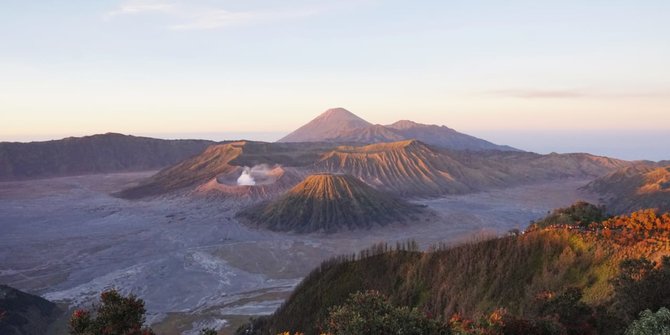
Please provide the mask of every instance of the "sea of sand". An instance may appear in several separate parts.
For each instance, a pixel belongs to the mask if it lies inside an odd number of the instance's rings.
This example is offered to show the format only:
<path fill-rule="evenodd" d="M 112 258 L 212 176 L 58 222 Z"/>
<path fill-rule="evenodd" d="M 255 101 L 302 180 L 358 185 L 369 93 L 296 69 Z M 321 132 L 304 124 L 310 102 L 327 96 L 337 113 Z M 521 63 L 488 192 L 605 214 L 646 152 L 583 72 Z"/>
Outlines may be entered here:
<path fill-rule="evenodd" d="M 454 244 L 479 238 L 504 234 L 511 229 L 524 229 L 530 221 L 543 217 L 551 209 L 569 205 L 579 199 L 594 201 L 594 196 L 577 191 L 589 180 L 567 180 L 436 199 L 411 199 L 417 203 L 426 205 L 437 214 L 427 221 L 326 235 L 320 234 L 301 235 L 269 232 L 250 228 L 237 222 L 234 217 L 236 211 L 249 204 L 247 200 L 174 196 L 132 201 L 116 198 L 110 194 L 155 173 L 146 172 L 95 175 L 0 183 L 0 282 L 72 307 L 89 306 L 103 289 L 115 288 L 124 293 L 133 293 L 145 300 L 149 323 L 161 334 L 196 334 L 202 327 L 215 327 L 230 333 L 249 317 L 272 313 L 287 297 L 304 276 L 322 261 L 337 255 L 351 254 L 375 243 L 414 240 L 423 248 L 440 243 Z"/>

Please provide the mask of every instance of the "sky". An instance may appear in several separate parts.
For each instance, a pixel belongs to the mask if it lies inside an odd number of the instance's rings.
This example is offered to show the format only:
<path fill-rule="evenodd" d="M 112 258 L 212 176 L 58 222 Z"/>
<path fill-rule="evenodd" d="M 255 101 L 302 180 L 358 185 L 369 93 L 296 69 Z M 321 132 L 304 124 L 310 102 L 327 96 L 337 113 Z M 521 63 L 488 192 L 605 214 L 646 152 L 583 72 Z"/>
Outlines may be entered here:
<path fill-rule="evenodd" d="M 670 159 L 670 47 L 670 2 L 663 0 L 630 1 L 606 0 L 523 1 L 433 0 L 399 1 L 391 0 L 221 0 L 100 0 L 96 1 L 0 0 L 0 141 L 31 141 L 108 132 L 164 137 L 243 138 L 275 140 L 331 107 L 343 107 L 373 123 L 386 124 L 401 119 L 443 125 L 496 142 L 538 152 L 589 152 L 629 159 Z"/>

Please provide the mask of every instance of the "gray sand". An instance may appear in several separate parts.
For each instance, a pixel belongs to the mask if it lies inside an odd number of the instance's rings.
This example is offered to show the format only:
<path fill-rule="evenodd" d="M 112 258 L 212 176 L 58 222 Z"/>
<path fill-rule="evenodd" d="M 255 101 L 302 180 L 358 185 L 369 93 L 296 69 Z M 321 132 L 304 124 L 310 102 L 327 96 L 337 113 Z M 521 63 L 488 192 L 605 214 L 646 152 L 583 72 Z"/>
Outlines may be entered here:
<path fill-rule="evenodd" d="M 322 261 L 338 254 L 350 254 L 379 241 L 391 242 L 414 239 L 423 247 L 440 242 L 454 243 L 471 238 L 475 234 L 500 234 L 514 228 L 522 229 L 532 220 L 542 217 L 550 210 L 587 197 L 575 190 L 586 180 L 573 180 L 513 188 L 469 195 L 414 201 L 427 205 L 438 214 L 439 218 L 410 225 L 393 225 L 381 228 L 325 235 L 320 234 L 302 235 L 275 233 L 248 228 L 234 220 L 234 214 L 244 204 L 236 199 L 212 200 L 176 197 L 139 201 L 130 201 L 114 198 L 108 194 L 151 174 L 144 172 L 59 178 L 32 181 L 0 183 L 0 282 L 50 299 L 76 306 L 90 303 L 103 289 L 115 287 L 125 293 L 131 292 L 146 300 L 150 323 L 158 322 L 175 313 L 182 315 L 204 315 L 191 323 L 194 329 L 210 324 L 219 327 L 227 325 L 224 315 L 252 315 L 269 314 L 279 305 L 301 278 Z"/>

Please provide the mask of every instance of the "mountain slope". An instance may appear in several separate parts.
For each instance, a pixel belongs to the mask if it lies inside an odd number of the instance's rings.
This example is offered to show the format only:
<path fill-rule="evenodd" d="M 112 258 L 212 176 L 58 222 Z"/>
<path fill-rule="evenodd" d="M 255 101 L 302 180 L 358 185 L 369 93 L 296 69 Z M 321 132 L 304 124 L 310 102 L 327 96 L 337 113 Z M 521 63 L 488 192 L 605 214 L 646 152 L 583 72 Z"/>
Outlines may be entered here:
<path fill-rule="evenodd" d="M 544 317 L 542 310 L 547 301 L 571 288 L 576 288 L 584 292 L 579 301 L 593 307 L 610 308 L 613 294 L 612 279 L 619 274 L 621 261 L 627 258 L 645 257 L 657 261 L 670 254 L 654 237 L 646 238 L 644 233 L 630 233 L 640 227 L 636 220 L 646 215 L 642 213 L 635 217 L 626 217 L 611 219 L 632 227 L 614 230 L 610 233 L 554 227 L 529 231 L 524 234 L 497 238 L 429 252 L 419 252 L 406 247 L 396 251 L 386 245 L 377 246 L 353 259 L 345 257 L 324 263 L 304 279 L 296 288 L 289 299 L 269 318 L 258 320 L 254 328 L 261 328 L 256 334 L 274 334 L 284 331 L 320 334 L 329 309 L 342 303 L 354 292 L 376 290 L 389 297 L 396 305 L 418 307 L 423 313 L 447 321 L 456 313 L 463 317 L 486 315 L 501 307 L 512 315 L 524 318 Z M 670 216 L 665 215 L 658 226 L 670 224 Z M 658 238 L 667 238 L 668 232 L 666 227 L 663 232 L 657 230 Z M 666 283 L 661 281 L 654 290 L 661 291 Z M 608 327 L 623 330 L 615 322 Z M 573 334 L 593 334 L 593 332 L 573 332 Z"/>
<path fill-rule="evenodd" d="M 381 143 L 362 146 L 338 146 L 334 143 L 316 142 L 288 143 L 272 143 L 241 141 L 213 145 L 199 155 L 167 168 L 136 186 L 123 191 L 119 195 L 125 198 L 138 198 L 185 190 L 190 191 L 197 190 L 197 194 L 248 195 L 268 198 L 290 188 L 306 175 L 323 172 L 352 175 L 377 189 L 403 196 L 431 197 L 449 194 L 461 194 L 505 187 L 570 178 L 598 178 L 621 168 L 634 165 L 630 162 L 586 154 L 556 154 L 544 155 L 514 151 L 459 151 L 436 148 L 415 140 L 405 140 L 391 143 Z M 274 184 L 241 188 L 236 182 L 246 168 L 254 168 L 260 165 L 272 170 Z"/>
<path fill-rule="evenodd" d="M 25 293 L 5 285 L 0 285 L 0 314 L 4 311 L 5 315 L 0 320 L 0 334 L 7 335 L 41 335 L 46 334 L 51 324 L 59 318 L 64 313 L 55 304 L 40 297 Z"/>
<path fill-rule="evenodd" d="M 594 181 L 587 185 L 585 188 L 604 196 L 607 209 L 615 213 L 626 213 L 638 210 L 642 208 L 655 208 L 661 211 L 670 211 L 670 166 L 660 167 L 655 167 L 647 165 L 638 165 L 630 167 L 626 167 Z"/>
<path fill-rule="evenodd" d="M 455 150 L 470 150 L 474 151 L 489 150 L 518 151 L 519 150 L 508 146 L 497 145 L 488 141 L 465 134 L 459 132 L 453 129 L 444 126 L 420 124 L 409 120 L 400 120 L 385 127 L 395 130 L 398 134 L 407 139 L 412 138 L 434 146 L 449 148 Z"/>
<path fill-rule="evenodd" d="M 343 108 L 334 108 L 328 110 L 314 119 L 278 141 L 279 142 L 313 142 L 326 141 L 339 136 L 344 133 L 373 125 Z"/>
<path fill-rule="evenodd" d="M 357 179 L 348 175 L 316 174 L 308 177 L 279 198 L 269 203 L 258 205 L 240 212 L 238 216 L 247 220 L 254 225 L 277 231 L 291 231 L 301 233 L 317 232 L 321 231 L 329 233 L 344 229 L 352 229 L 369 228 L 376 224 L 383 225 L 394 222 L 406 222 L 413 216 L 421 212 L 420 208 L 374 189 Z"/>
<path fill-rule="evenodd" d="M 160 195 L 182 190 L 193 190 L 201 186 L 208 193 L 220 189 L 226 192 L 248 193 L 249 188 L 231 190 L 229 186 L 237 181 L 245 167 L 253 167 L 259 165 L 267 165 L 280 171 L 285 171 L 287 167 L 305 166 L 313 163 L 321 153 L 331 148 L 333 145 L 302 143 L 298 144 L 290 143 L 272 143 L 245 141 L 239 141 L 212 145 L 200 154 L 185 160 L 163 170 L 136 186 L 124 190 L 118 193 L 119 197 L 131 199 Z M 295 169 L 291 169 L 289 174 L 291 178 L 295 177 Z M 296 183 L 290 184 L 282 183 L 288 187 L 292 186 Z M 215 185 L 220 181 L 227 185 Z"/>
<path fill-rule="evenodd" d="M 343 146 L 323 155 L 315 165 L 315 170 L 350 174 L 377 188 L 398 194 L 418 196 L 433 196 L 443 194 L 465 193 L 473 190 L 467 179 L 476 177 L 468 172 L 462 164 L 446 155 L 438 153 L 420 142 L 412 140 L 398 142 L 374 144 L 360 147 Z"/>
<path fill-rule="evenodd" d="M 416 139 L 430 145 L 456 150 L 468 150 L 477 151 L 488 150 L 517 151 L 517 149 L 507 146 L 502 146 L 468 135 L 458 132 L 445 126 L 425 125 L 406 120 L 402 120 L 387 126 L 379 125 L 374 125 L 362 119 L 350 112 L 342 108 L 330 109 L 300 128 L 281 139 L 277 142 L 319 142 L 354 143 L 369 144 L 385 142 L 393 142 L 412 139 Z"/>
<path fill-rule="evenodd" d="M 335 137 L 329 138 L 328 141 L 340 143 L 369 143 L 392 142 L 405 140 L 406 137 L 393 130 L 381 125 L 372 125 L 364 128 L 360 128 L 342 132 Z"/>
<path fill-rule="evenodd" d="M 0 143 L 0 180 L 9 180 L 85 174 L 159 169 L 199 153 L 214 142 L 201 140 L 165 140 L 110 133 L 77 138 L 74 137 L 51 141 L 23 143 L 6 142 Z"/>
<path fill-rule="evenodd" d="M 447 194 L 460 194 L 487 190 L 493 188 L 516 186 L 530 183 L 551 181 L 568 178 L 596 178 L 633 163 L 609 158 L 584 154 L 559 154 L 541 155 L 532 153 L 513 151 L 454 151 L 436 148 L 415 140 L 408 140 L 392 143 L 381 143 L 364 146 L 341 146 L 323 155 L 313 166 L 316 171 L 350 174 L 379 189 L 406 196 L 432 197 Z"/>
<path fill-rule="evenodd" d="M 231 144 L 222 144 L 210 146 L 201 154 L 183 161 L 173 166 L 161 171 L 147 180 L 134 187 L 126 189 L 118 193 L 119 197 L 131 199 L 163 194 L 178 190 L 203 183 L 221 174 L 233 171 L 236 168 L 229 163 L 241 154 L 242 150 L 242 146 L 237 143 Z"/>
<path fill-rule="evenodd" d="M 605 157 L 582 153 L 557 154 L 553 153 L 546 155 L 526 152 L 502 151 L 483 151 L 479 152 L 465 151 L 452 151 L 448 153 L 454 159 L 471 168 L 485 171 L 486 174 L 494 173 L 503 185 L 508 186 L 547 181 L 552 181 L 569 178 L 596 178 L 601 177 L 618 169 L 633 165 L 636 163 Z"/>

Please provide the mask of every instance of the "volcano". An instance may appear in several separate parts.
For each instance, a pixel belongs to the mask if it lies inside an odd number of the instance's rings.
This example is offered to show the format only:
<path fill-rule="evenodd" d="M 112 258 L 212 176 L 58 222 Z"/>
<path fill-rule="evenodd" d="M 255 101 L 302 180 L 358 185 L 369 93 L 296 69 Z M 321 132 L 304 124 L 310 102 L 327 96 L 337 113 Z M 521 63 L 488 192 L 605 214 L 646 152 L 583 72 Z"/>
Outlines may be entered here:
<path fill-rule="evenodd" d="M 314 119 L 278 141 L 279 142 L 331 142 L 343 144 L 371 144 L 385 142 L 393 142 L 414 139 L 433 146 L 455 150 L 484 151 L 494 150 L 503 151 L 520 151 L 508 146 L 498 145 L 476 137 L 461 133 L 453 129 L 443 126 L 422 124 L 407 120 L 402 120 L 386 126 L 377 124 L 373 124 L 357 116 L 344 108 L 331 108 Z"/>
<path fill-rule="evenodd" d="M 374 144 L 360 147 L 343 146 L 323 155 L 315 165 L 318 170 L 352 175 L 379 189 L 403 196 L 419 196 L 467 193 L 473 190 L 467 183 L 472 177 L 470 171 L 459 162 L 446 155 L 433 150 L 423 143 L 415 140 L 407 140 L 398 142 Z"/>
<path fill-rule="evenodd" d="M 372 124 L 343 108 L 333 108 L 326 111 L 314 119 L 278 141 L 280 142 L 314 142 L 329 141 L 330 139 L 337 138 L 345 134 L 366 128 L 372 126 Z"/>
<path fill-rule="evenodd" d="M 376 225 L 384 225 L 395 222 L 406 222 L 418 219 L 425 211 L 421 206 L 410 204 L 391 195 L 374 189 L 358 179 L 349 175 L 339 174 L 321 173 L 308 176 L 300 183 L 276 200 L 251 207 L 238 213 L 238 217 L 252 225 L 276 231 L 290 231 L 298 233 L 323 232 L 331 233 L 343 230 L 351 230 L 363 228 L 370 228 Z"/>

